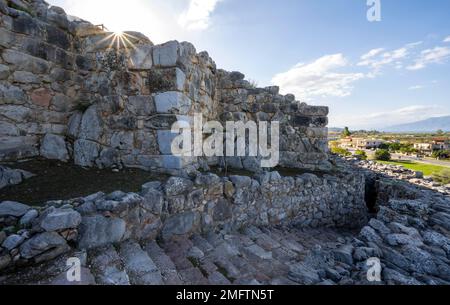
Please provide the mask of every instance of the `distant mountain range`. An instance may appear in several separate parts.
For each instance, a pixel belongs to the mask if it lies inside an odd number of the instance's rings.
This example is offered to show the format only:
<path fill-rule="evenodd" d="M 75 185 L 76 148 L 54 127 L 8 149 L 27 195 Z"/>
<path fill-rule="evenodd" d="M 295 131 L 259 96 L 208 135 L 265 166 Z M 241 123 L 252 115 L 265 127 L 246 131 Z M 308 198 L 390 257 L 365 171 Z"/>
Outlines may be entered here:
<path fill-rule="evenodd" d="M 329 127 L 328 129 L 330 133 L 331 132 L 339 133 L 343 132 L 344 128 L 333 127 Z"/>
<path fill-rule="evenodd" d="M 450 116 L 446 116 L 442 117 L 437 117 L 431 118 L 424 120 L 405 124 L 401 124 L 388 127 L 380 129 L 381 131 L 390 132 L 435 132 L 438 130 L 442 130 L 446 132 L 450 132 Z"/>

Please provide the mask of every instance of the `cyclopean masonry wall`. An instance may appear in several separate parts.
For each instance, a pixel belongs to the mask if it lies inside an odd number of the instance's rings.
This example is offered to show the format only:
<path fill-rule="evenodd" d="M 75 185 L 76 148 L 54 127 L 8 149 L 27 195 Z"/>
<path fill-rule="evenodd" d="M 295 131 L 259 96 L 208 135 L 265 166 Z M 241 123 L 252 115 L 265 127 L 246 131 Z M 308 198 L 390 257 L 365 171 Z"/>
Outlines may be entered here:
<path fill-rule="evenodd" d="M 171 125 L 178 120 L 192 121 L 193 113 L 202 113 L 205 120 L 269 120 L 279 120 L 281 124 L 280 166 L 315 169 L 328 169 L 330 165 L 327 160 L 327 120 L 328 108 L 311 106 L 296 101 L 293 95 L 281 96 L 277 87 L 254 88 L 241 73 L 219 70 L 206 52 L 198 53 L 190 43 L 173 41 L 156 46 L 142 34 L 127 31 L 121 36 L 106 32 L 85 21 L 67 16 L 62 9 L 48 6 L 44 1 L 10 1 L 0 0 L 0 145 L 0 160 L 14 160 L 26 157 L 39 156 L 66 161 L 72 160 L 79 165 L 105 168 L 126 166 L 175 173 L 182 169 L 188 172 L 209 165 L 224 165 L 257 171 L 259 167 L 256 158 L 214 158 L 178 157 L 171 155 L 170 144 L 175 135 L 170 133 Z"/>
<path fill-rule="evenodd" d="M 45 207 L 35 208 L 16 202 L 0 202 L 0 244 L 5 250 L 0 252 L 0 269 L 47 261 L 74 249 L 90 249 L 127 240 L 142 241 L 154 239 L 158 236 L 167 241 L 178 236 L 188 236 L 194 233 L 204 233 L 217 230 L 233 231 L 252 225 L 262 226 L 293 223 L 299 227 L 334 227 L 359 228 L 367 223 L 367 210 L 364 199 L 364 176 L 357 174 L 320 177 L 310 174 L 293 177 L 282 177 L 276 172 L 258 174 L 254 179 L 246 176 L 233 176 L 221 178 L 213 174 L 198 175 L 195 179 L 172 177 L 166 182 L 150 182 L 142 186 L 141 193 L 126 193 L 119 191 L 109 194 L 99 193 L 71 200 L 48 202 Z"/>

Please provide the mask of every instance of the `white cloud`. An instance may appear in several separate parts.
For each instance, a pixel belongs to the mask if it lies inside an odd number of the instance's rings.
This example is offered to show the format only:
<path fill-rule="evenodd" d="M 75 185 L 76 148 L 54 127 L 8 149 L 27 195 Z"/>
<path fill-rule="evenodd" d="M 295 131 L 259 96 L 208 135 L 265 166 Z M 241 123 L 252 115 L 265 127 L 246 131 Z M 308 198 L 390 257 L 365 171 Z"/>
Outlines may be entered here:
<path fill-rule="evenodd" d="M 449 111 L 439 106 L 433 105 L 413 105 L 411 106 L 405 107 L 398 109 L 388 110 L 380 112 L 368 114 L 363 114 L 351 116 L 337 116 L 329 118 L 333 126 L 350 126 L 355 129 L 379 129 L 395 125 L 414 122 L 434 117 L 449 115 Z"/>
<path fill-rule="evenodd" d="M 399 69 L 403 67 L 402 61 L 406 59 L 410 54 L 410 50 L 418 46 L 423 43 L 420 40 L 419 42 L 409 43 L 400 48 L 390 51 L 386 51 L 382 48 L 372 49 L 367 53 L 361 56 L 360 61 L 356 64 L 359 66 L 366 66 L 372 69 L 372 73 L 369 73 L 369 77 L 373 77 L 379 74 L 382 67 L 393 64 L 395 68 Z"/>
<path fill-rule="evenodd" d="M 342 54 L 333 54 L 324 56 L 308 64 L 300 63 L 285 72 L 275 75 L 272 80 L 273 84 L 280 86 L 283 93 L 292 93 L 302 100 L 308 101 L 315 97 L 329 97 L 327 96 L 344 97 L 350 95 L 353 89 L 352 83 L 363 78 L 365 74 L 359 73 L 341 73 L 336 71 L 336 69 L 346 67 L 349 63 Z"/>
<path fill-rule="evenodd" d="M 373 49 L 371 50 L 367 53 L 361 56 L 361 60 L 365 61 L 366 60 L 370 59 L 379 54 L 385 50 L 384 48 L 376 48 L 378 49 Z"/>
<path fill-rule="evenodd" d="M 190 30 L 203 30 L 208 28 L 210 24 L 210 16 L 216 7 L 217 3 L 222 0 L 190 0 L 188 9 L 181 14 L 178 21 L 179 21 L 180 25 Z"/>
<path fill-rule="evenodd" d="M 407 89 L 409 90 L 417 90 L 422 89 L 425 87 L 422 85 L 414 85 L 416 86 L 412 86 Z"/>
<path fill-rule="evenodd" d="M 450 43 L 450 36 L 448 36 L 442 41 L 445 43 Z"/>
<path fill-rule="evenodd" d="M 414 64 L 407 67 L 408 70 L 418 70 L 426 68 L 429 64 L 438 63 L 442 63 L 446 61 L 446 60 L 450 58 L 450 48 L 448 47 L 434 47 L 436 48 L 423 50 L 420 55 L 419 58 L 416 59 Z"/>

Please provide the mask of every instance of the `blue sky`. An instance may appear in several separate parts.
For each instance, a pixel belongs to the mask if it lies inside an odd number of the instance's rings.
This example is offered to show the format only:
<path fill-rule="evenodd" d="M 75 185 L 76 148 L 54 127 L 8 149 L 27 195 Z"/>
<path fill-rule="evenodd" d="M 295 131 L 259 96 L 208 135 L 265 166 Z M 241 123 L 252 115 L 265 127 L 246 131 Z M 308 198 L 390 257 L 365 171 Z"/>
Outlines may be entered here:
<path fill-rule="evenodd" d="M 450 0 L 381 0 L 381 22 L 369 22 L 366 16 L 368 8 L 365 0 L 129 0 L 125 1 L 119 0 L 48 0 L 51 4 L 63 7 L 67 13 L 81 17 L 94 23 L 103 23 L 110 29 L 116 31 L 135 30 L 145 33 L 155 44 L 174 39 L 191 41 L 199 51 L 206 50 L 221 68 L 241 71 L 261 86 L 279 85 L 284 93 L 294 93 L 299 100 L 312 104 L 330 106 L 330 126 L 370 129 L 450 114 Z"/>

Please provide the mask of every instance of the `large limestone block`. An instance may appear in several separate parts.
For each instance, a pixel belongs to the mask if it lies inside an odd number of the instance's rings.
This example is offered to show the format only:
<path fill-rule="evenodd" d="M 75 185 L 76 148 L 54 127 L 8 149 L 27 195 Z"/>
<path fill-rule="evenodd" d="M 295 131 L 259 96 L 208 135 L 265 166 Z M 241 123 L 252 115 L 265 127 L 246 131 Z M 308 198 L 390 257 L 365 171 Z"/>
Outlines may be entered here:
<path fill-rule="evenodd" d="M 173 155 L 172 150 L 171 148 L 173 140 L 178 136 L 180 135 L 176 133 L 172 133 L 171 130 L 158 130 L 157 133 L 158 142 L 159 150 L 163 155 Z"/>
<path fill-rule="evenodd" d="M 81 216 L 78 212 L 71 209 L 54 209 L 47 214 L 41 221 L 41 227 L 47 232 L 64 230 L 69 229 L 77 228 L 81 221 Z"/>
<path fill-rule="evenodd" d="M 162 232 L 162 236 L 164 240 L 169 240 L 173 237 L 179 235 L 185 235 L 193 231 L 198 224 L 200 220 L 199 214 L 196 212 L 185 212 L 187 213 L 177 214 L 172 216 L 167 219 L 164 225 Z"/>
<path fill-rule="evenodd" d="M 41 156 L 46 157 L 44 158 L 64 161 L 66 161 L 69 159 L 69 155 L 64 138 L 64 137 L 52 134 L 46 134 L 42 141 L 40 151 Z"/>
<path fill-rule="evenodd" d="M 314 106 L 303 104 L 301 104 L 298 112 L 301 114 L 308 116 L 327 116 L 329 113 L 329 108 L 325 106 Z"/>
<path fill-rule="evenodd" d="M 100 146 L 99 144 L 91 141 L 81 139 L 76 141 L 74 147 L 74 160 L 77 165 L 90 167 L 93 166 L 94 162 L 99 156 Z"/>
<path fill-rule="evenodd" d="M 128 61 L 128 68 L 134 70 L 149 70 L 152 68 L 153 64 L 153 60 L 152 55 L 153 45 L 151 44 L 146 44 L 144 45 L 139 45 L 134 48 L 130 51 L 130 55 Z"/>
<path fill-rule="evenodd" d="M 93 105 L 94 106 L 89 107 L 87 111 L 84 114 L 82 118 L 81 123 L 79 134 L 79 138 L 88 140 L 97 141 L 99 140 L 103 131 L 102 128 L 102 123 L 97 110 L 97 106 Z"/>
<path fill-rule="evenodd" d="M 31 208 L 28 206 L 21 203 L 9 201 L 5 201 L 5 202 L 0 203 L 0 217 L 7 216 L 20 217 L 27 213 Z"/>
<path fill-rule="evenodd" d="M 180 44 L 176 41 L 170 41 L 161 45 L 155 46 L 153 50 L 153 62 L 155 66 L 164 67 L 171 67 L 176 65 L 178 60 L 179 54 Z"/>
<path fill-rule="evenodd" d="M 170 91 L 168 92 L 160 93 L 155 96 L 155 103 L 156 109 L 158 113 L 172 113 L 185 115 L 189 112 L 191 108 L 192 102 L 187 96 L 179 92 Z"/>
<path fill-rule="evenodd" d="M 107 218 L 100 215 L 93 216 L 89 216 L 83 217 L 79 230 L 80 236 L 78 243 L 78 247 L 82 249 L 90 249 L 103 246 L 121 241 L 125 234 L 126 229 L 126 225 L 125 221 L 119 218 Z"/>
<path fill-rule="evenodd" d="M 23 258 L 29 259 L 39 255 L 49 250 L 57 248 L 66 248 L 67 246 L 65 239 L 61 237 L 58 233 L 54 232 L 46 232 L 36 235 L 21 245 L 20 249 L 20 253 Z"/>
<path fill-rule="evenodd" d="M 16 70 L 27 71 L 37 74 L 45 74 L 49 72 L 49 68 L 50 66 L 48 62 L 42 59 L 31 56 L 12 49 L 6 49 L 2 54 L 3 60 L 7 63 L 11 64 Z"/>
<path fill-rule="evenodd" d="M 147 116 L 152 114 L 155 113 L 155 107 L 152 96 L 145 95 L 142 95 L 138 96 L 129 96 L 128 101 L 126 105 L 127 110 L 133 114 L 133 115 L 140 116 Z"/>

